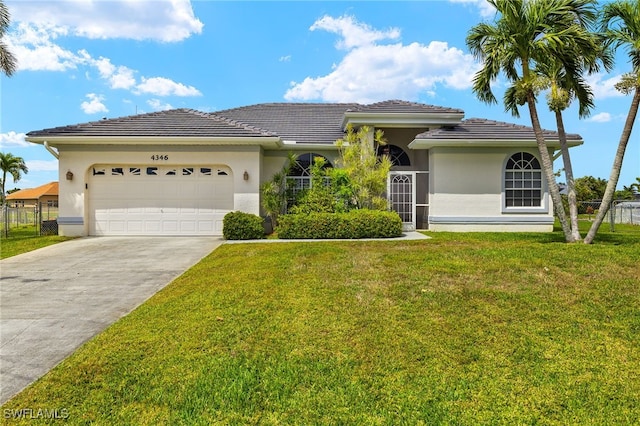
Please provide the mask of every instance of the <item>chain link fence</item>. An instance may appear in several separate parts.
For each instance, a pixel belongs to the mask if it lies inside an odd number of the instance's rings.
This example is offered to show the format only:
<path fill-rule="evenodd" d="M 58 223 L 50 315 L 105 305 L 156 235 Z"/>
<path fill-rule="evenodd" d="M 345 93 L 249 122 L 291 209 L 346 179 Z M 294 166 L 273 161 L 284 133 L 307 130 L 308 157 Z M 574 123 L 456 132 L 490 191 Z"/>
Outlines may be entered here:
<path fill-rule="evenodd" d="M 2 224 L 2 235 L 8 237 L 19 228 L 29 227 L 33 227 L 34 235 L 58 235 L 58 226 L 57 222 L 58 214 L 58 207 L 49 205 L 45 203 L 41 203 L 36 206 L 12 207 L 4 204 L 0 210 L 0 220 Z"/>
<path fill-rule="evenodd" d="M 613 202 L 613 203 L 609 213 L 610 215 L 610 222 L 613 224 L 625 224 L 640 225 L 640 201 L 621 200 Z"/>

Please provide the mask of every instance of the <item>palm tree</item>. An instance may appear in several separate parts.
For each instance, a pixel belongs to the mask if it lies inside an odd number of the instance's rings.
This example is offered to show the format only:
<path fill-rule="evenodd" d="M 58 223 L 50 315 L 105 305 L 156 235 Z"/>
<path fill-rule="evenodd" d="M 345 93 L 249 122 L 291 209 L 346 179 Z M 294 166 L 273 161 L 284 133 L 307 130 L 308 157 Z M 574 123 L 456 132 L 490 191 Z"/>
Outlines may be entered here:
<path fill-rule="evenodd" d="M 596 0 L 488 0 L 496 9 L 498 14 L 493 24 L 483 23 L 474 26 L 469 32 L 466 42 L 472 54 L 484 64 L 473 78 L 473 91 L 480 100 L 487 103 L 498 103 L 490 86 L 502 72 L 511 83 L 504 96 L 504 107 L 515 116 L 519 116 L 518 106 L 527 104 L 545 176 L 556 214 L 562 227 L 567 242 L 574 240 L 564 209 L 553 169 L 553 162 L 542 131 L 536 105 L 536 96 L 541 89 L 541 82 L 535 71 L 536 65 L 550 58 L 558 62 L 568 75 L 579 75 L 581 60 L 575 56 L 576 52 L 596 50 L 594 37 L 585 29 L 595 13 Z"/>
<path fill-rule="evenodd" d="M 8 9 L 3 0 L 0 0 L 0 68 L 7 76 L 11 76 L 15 71 L 17 67 L 17 61 L 14 55 L 9 50 L 3 39 L 10 23 L 10 15 Z"/>
<path fill-rule="evenodd" d="M 1 200 L 3 205 L 5 201 L 5 186 L 7 175 L 8 174 L 12 175 L 14 183 L 15 182 L 19 181 L 21 177 L 21 173 L 28 173 L 28 169 L 22 157 L 17 157 L 10 153 L 0 153 L 0 167 L 2 171 L 2 179 L 0 183 L 1 189 Z"/>
<path fill-rule="evenodd" d="M 624 75 L 620 82 L 616 85 L 616 89 L 626 94 L 633 94 L 632 100 L 614 159 L 611 172 L 599 211 L 584 240 L 587 244 L 592 243 L 598 230 L 608 211 L 612 201 L 619 178 L 623 159 L 638 111 L 640 103 L 640 2 L 636 0 L 621 0 L 604 5 L 600 22 L 601 30 L 612 45 L 618 48 L 623 46 L 627 48 L 632 68 L 631 72 Z"/>
<path fill-rule="evenodd" d="M 561 63 L 550 58 L 536 65 L 536 72 L 543 82 L 542 86 L 548 90 L 547 97 L 547 105 L 555 116 L 565 175 L 567 183 L 567 195 L 572 236 L 573 241 L 580 241 L 581 237 L 578 226 L 578 214 L 577 197 L 573 172 L 563 117 L 563 113 L 570 105 L 572 101 L 577 100 L 579 104 L 578 112 L 581 118 L 588 116 L 594 105 L 593 98 L 593 93 L 590 87 L 583 78 L 583 74 L 591 74 L 600 70 L 600 62 L 605 69 L 610 70 L 613 66 L 613 55 L 611 50 L 603 46 L 597 35 L 593 34 L 596 49 L 585 51 L 576 50 L 575 55 L 578 74 L 571 75 L 563 68 Z M 592 14 L 589 24 L 594 22 L 595 14 Z"/>

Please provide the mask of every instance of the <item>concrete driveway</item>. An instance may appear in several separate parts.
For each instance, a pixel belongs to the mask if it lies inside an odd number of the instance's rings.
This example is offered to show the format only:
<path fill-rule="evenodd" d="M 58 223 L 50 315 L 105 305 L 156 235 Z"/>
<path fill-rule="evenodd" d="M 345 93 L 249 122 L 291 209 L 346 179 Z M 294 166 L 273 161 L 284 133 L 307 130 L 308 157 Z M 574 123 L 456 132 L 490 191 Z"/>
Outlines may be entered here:
<path fill-rule="evenodd" d="M 82 344 L 134 309 L 221 244 L 223 240 L 216 237 L 97 237 L 72 240 L 0 261 L 0 404 L 5 402 L 71 354 Z"/>

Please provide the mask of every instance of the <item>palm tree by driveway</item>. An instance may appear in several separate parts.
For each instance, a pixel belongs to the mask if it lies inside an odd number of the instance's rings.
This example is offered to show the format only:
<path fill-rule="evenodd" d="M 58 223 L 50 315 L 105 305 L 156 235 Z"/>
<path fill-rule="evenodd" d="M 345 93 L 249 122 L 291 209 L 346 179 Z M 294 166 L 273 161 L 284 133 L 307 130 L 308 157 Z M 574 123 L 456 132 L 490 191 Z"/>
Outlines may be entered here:
<path fill-rule="evenodd" d="M 623 160 L 627 145 L 630 138 L 640 103 L 640 2 L 636 0 L 620 0 L 603 6 L 601 20 L 601 30 L 615 48 L 624 47 L 628 52 L 632 68 L 631 72 L 624 75 L 621 81 L 616 85 L 616 89 L 626 94 L 632 94 L 631 105 L 623 128 L 607 185 L 599 211 L 584 240 L 585 243 L 592 243 L 611 205 L 619 178 Z"/>
<path fill-rule="evenodd" d="M 0 153 L 0 168 L 2 171 L 2 179 L 0 183 L 1 195 L 1 204 L 4 204 L 5 200 L 5 186 L 8 173 L 13 177 L 13 181 L 16 182 L 20 180 L 22 173 L 28 173 L 28 169 L 23 159 L 23 158 L 15 156 L 10 153 Z"/>
<path fill-rule="evenodd" d="M 554 58 L 569 75 L 578 75 L 582 61 L 575 56 L 575 52 L 596 49 L 594 37 L 585 28 L 595 12 L 595 0 L 487 0 L 497 9 L 495 22 L 478 24 L 469 31 L 466 41 L 471 53 L 484 64 L 473 78 L 473 91 L 480 100 L 487 103 L 498 103 L 490 86 L 502 73 L 511 84 L 504 94 L 504 107 L 515 116 L 519 115 L 518 106 L 527 104 L 541 160 L 542 167 L 557 216 L 563 229 L 566 241 L 574 241 L 570 226 L 567 220 L 553 168 L 553 162 L 541 127 L 536 105 L 541 82 L 535 71 L 536 64 L 544 62 L 548 58 Z"/>

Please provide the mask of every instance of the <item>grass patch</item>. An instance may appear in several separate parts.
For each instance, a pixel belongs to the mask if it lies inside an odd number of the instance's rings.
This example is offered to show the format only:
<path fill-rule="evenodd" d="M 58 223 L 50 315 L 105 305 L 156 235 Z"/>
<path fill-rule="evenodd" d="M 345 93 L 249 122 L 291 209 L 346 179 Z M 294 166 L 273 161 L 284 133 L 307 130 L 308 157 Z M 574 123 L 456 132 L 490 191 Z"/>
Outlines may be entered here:
<path fill-rule="evenodd" d="M 559 234 L 471 234 L 433 233 L 430 240 L 394 242 L 333 242 L 223 245 L 144 304 L 92 340 L 31 387 L 3 406 L 4 411 L 28 407 L 66 410 L 68 424 L 382 424 L 636 424 L 640 422 L 640 302 L 639 283 L 640 234 L 631 227 L 628 233 L 604 234 L 594 246 L 567 245 Z"/>
<path fill-rule="evenodd" d="M 6 258 L 41 248 L 47 246 L 71 239 L 71 237 L 65 237 L 56 235 L 44 236 L 39 236 L 35 225 L 22 225 L 11 229 L 7 238 L 3 232 L 0 238 L 0 259 Z"/>

